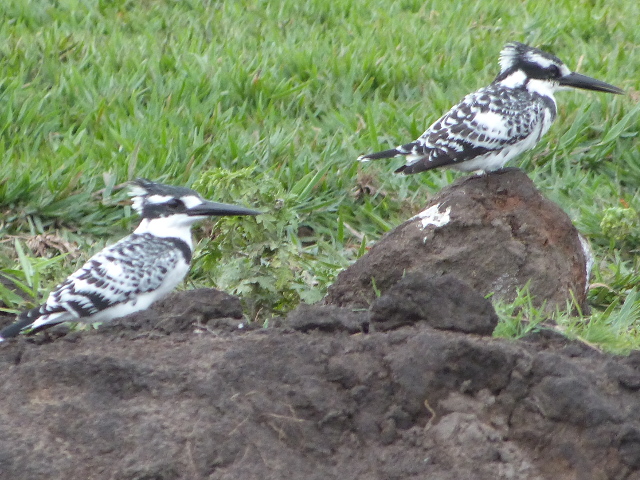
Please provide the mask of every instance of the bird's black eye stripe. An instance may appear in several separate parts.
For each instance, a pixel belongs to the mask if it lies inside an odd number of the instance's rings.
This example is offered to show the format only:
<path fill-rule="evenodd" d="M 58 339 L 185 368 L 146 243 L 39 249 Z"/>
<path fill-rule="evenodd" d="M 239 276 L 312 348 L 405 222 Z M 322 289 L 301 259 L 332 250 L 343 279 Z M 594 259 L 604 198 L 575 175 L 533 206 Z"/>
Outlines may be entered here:
<path fill-rule="evenodd" d="M 170 208 L 175 210 L 179 210 L 184 208 L 184 203 L 180 200 L 176 198 L 174 198 L 170 200 L 165 204 Z"/>

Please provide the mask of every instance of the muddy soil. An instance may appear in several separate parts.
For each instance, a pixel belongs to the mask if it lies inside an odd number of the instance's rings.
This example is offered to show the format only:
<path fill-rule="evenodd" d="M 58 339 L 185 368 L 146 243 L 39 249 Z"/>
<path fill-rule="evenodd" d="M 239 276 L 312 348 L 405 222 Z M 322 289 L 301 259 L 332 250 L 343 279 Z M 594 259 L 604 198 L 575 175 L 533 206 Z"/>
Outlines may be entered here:
<path fill-rule="evenodd" d="M 54 480 L 291 479 L 296 480 L 481 479 L 640 479 L 640 354 L 617 358 L 543 331 L 521 341 L 498 340 L 483 333 L 493 320 L 493 309 L 459 298 L 446 315 L 460 317 L 443 323 L 442 313 L 432 316 L 407 310 L 406 299 L 383 298 L 370 311 L 328 306 L 303 306 L 276 328 L 260 329 L 242 324 L 239 300 L 214 290 L 176 293 L 150 311 L 97 330 L 23 337 L 0 345 L 0 476 L 1 480 Z M 398 322 L 399 311 L 412 320 Z"/>

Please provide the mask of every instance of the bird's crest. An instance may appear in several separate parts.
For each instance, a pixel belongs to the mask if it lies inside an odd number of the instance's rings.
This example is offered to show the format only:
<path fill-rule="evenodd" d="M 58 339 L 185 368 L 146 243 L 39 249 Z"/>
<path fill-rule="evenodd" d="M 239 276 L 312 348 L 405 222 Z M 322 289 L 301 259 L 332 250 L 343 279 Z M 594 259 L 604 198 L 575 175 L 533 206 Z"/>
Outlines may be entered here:
<path fill-rule="evenodd" d="M 200 198 L 200 195 L 192 189 L 158 183 L 143 178 L 139 178 L 131 182 L 129 189 L 130 196 L 132 197 L 132 205 L 136 212 L 142 215 L 144 206 L 148 198 L 153 196 L 166 198 L 167 197 L 180 198 L 188 196 L 192 196 Z"/>
<path fill-rule="evenodd" d="M 538 66 L 543 69 L 555 65 L 560 66 L 564 64 L 559 58 L 549 53 L 533 47 L 517 42 L 510 42 L 504 47 L 500 53 L 500 57 L 499 61 L 502 73 L 516 66 L 528 64 Z"/>

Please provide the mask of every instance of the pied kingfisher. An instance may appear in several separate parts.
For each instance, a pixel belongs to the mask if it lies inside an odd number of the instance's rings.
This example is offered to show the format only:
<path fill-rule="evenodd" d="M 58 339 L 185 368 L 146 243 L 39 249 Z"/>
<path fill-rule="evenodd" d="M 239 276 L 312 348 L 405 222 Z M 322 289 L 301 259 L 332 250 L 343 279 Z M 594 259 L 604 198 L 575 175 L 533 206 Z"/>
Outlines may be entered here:
<path fill-rule="evenodd" d="M 467 172 L 480 170 L 486 173 L 500 169 L 511 159 L 535 146 L 550 127 L 556 116 L 557 107 L 553 92 L 564 87 L 573 87 L 617 94 L 624 93 L 621 89 L 601 81 L 573 72 L 558 58 L 541 50 L 516 42 L 506 44 L 500 55 L 500 73 L 490 85 L 466 96 L 463 100 L 434 123 L 416 140 L 389 150 L 359 156 L 358 160 L 364 162 L 377 159 L 406 156 L 408 163 L 397 169 L 396 173 L 412 174 L 444 166 Z"/>
<path fill-rule="evenodd" d="M 67 321 L 88 323 L 109 321 L 147 308 L 173 290 L 184 278 L 189 268 L 193 250 L 191 228 L 193 224 L 210 216 L 256 215 L 260 212 L 242 207 L 204 200 L 195 190 L 152 182 L 144 179 L 137 179 L 132 185 L 133 208 L 139 213 L 142 219 L 136 230 L 130 235 L 97 253 L 80 268 L 52 291 L 43 305 L 21 313 L 17 321 L 0 331 L 0 342 L 7 338 L 16 336 L 25 329 L 31 334 Z"/>

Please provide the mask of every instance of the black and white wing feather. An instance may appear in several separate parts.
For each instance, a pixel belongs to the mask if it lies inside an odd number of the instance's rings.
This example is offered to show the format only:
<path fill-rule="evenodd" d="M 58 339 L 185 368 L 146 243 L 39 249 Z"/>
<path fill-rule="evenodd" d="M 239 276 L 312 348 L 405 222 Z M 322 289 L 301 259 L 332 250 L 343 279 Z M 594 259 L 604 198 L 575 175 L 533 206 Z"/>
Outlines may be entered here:
<path fill-rule="evenodd" d="M 402 155 L 407 157 L 408 163 L 395 171 L 407 174 L 415 173 L 443 166 L 450 166 L 464 171 L 483 170 L 487 171 L 502 167 L 510 158 L 532 147 L 539 139 L 555 116 L 555 102 L 525 88 L 514 89 L 505 88 L 498 84 L 493 84 L 466 96 L 462 101 L 433 124 L 415 141 L 387 151 L 360 157 L 364 160 Z M 542 122 L 546 115 L 545 110 L 550 114 L 549 122 Z"/>
<path fill-rule="evenodd" d="M 1 332 L 0 336 L 9 337 L 26 328 L 31 328 L 33 333 L 66 321 L 84 321 L 89 322 L 109 320 L 145 308 L 155 300 L 174 288 L 184 277 L 188 269 L 191 255 L 191 250 L 185 242 L 176 238 L 162 238 L 146 233 L 131 235 L 97 253 L 78 270 L 52 291 L 44 304 L 21 314 L 17 322 Z"/>

